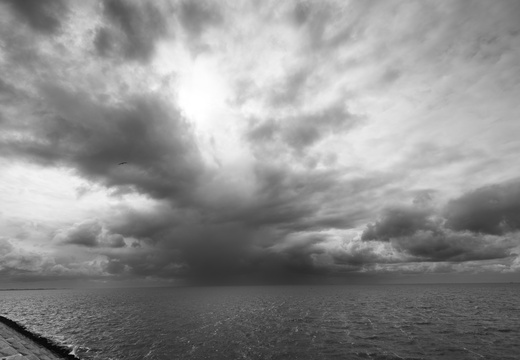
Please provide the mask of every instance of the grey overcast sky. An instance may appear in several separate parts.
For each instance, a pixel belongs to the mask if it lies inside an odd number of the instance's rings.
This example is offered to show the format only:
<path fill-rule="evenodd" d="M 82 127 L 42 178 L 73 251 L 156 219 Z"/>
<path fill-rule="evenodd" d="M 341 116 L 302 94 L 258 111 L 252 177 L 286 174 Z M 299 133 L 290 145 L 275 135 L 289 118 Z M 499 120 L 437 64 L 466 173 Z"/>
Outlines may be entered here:
<path fill-rule="evenodd" d="M 475 1 L 264 1 L 0 0 L 0 284 L 58 283 L 68 281 L 228 284 L 239 283 L 330 282 L 519 281 L 520 271 L 520 0 Z"/>

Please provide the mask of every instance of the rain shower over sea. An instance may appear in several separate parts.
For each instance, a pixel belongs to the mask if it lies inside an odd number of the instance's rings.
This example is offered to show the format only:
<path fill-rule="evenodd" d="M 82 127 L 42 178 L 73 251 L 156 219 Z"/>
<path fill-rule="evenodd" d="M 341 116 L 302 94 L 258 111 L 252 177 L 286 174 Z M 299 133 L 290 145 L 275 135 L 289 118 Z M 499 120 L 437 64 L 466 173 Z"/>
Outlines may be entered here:
<path fill-rule="evenodd" d="M 83 290 L 32 290 L 0 292 L 0 314 L 25 325 L 28 329 L 69 347 L 79 357 L 86 360 L 103 359 L 133 360 L 142 359 L 430 359 L 520 359 L 520 284 L 441 284 L 435 285 L 388 285 L 229 287 L 196 287 Z"/>

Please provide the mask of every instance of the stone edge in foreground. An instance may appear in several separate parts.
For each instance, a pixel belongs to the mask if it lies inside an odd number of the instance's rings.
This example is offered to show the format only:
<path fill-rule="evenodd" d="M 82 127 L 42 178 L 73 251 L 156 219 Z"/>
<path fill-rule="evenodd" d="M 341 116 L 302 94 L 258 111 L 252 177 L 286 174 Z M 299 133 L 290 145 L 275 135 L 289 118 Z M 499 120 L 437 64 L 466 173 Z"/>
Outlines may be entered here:
<path fill-rule="evenodd" d="M 69 349 L 63 346 L 59 345 L 48 339 L 40 335 L 34 333 L 29 330 L 24 326 L 10 319 L 0 315 L 0 322 L 17 333 L 27 338 L 31 341 L 44 348 L 48 350 L 55 355 L 58 359 L 79 360 L 79 358 L 71 354 Z"/>

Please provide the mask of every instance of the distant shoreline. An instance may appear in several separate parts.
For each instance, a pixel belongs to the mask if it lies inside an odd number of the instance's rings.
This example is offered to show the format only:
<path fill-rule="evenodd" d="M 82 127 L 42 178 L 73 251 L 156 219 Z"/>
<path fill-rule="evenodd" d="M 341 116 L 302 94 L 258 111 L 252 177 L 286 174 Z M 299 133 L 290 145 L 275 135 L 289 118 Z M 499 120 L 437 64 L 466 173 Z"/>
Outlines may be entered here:
<path fill-rule="evenodd" d="M 65 290 L 68 288 L 5 288 L 7 289 L 0 288 L 0 291 L 18 291 L 41 290 Z"/>
<path fill-rule="evenodd" d="M 441 285 L 519 285 L 520 281 L 512 281 L 508 282 L 460 282 L 414 283 L 363 283 L 341 284 L 318 284 L 314 283 L 310 284 L 269 284 L 261 285 L 257 284 L 215 285 L 188 285 L 166 286 L 150 286 L 144 287 L 140 286 L 132 287 L 103 287 L 95 288 L 97 287 L 88 288 L 66 287 L 58 288 L 54 287 L 48 288 L 0 288 L 0 292 L 5 291 L 24 291 L 47 290 L 81 290 L 85 289 L 98 290 L 121 289 L 165 289 L 203 287 L 245 287 L 252 286 L 250 287 L 289 286 L 312 286 L 310 287 L 319 286 L 400 286 L 411 285 L 418 286 Z"/>

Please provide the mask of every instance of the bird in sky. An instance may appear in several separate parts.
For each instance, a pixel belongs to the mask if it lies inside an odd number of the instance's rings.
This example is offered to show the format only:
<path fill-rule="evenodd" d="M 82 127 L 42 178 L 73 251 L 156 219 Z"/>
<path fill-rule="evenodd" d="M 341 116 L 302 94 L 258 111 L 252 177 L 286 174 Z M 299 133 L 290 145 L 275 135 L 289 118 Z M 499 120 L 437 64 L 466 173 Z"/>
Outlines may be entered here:
<path fill-rule="evenodd" d="M 127 162 L 121 162 L 117 165 L 122 165 L 127 164 Z"/>

